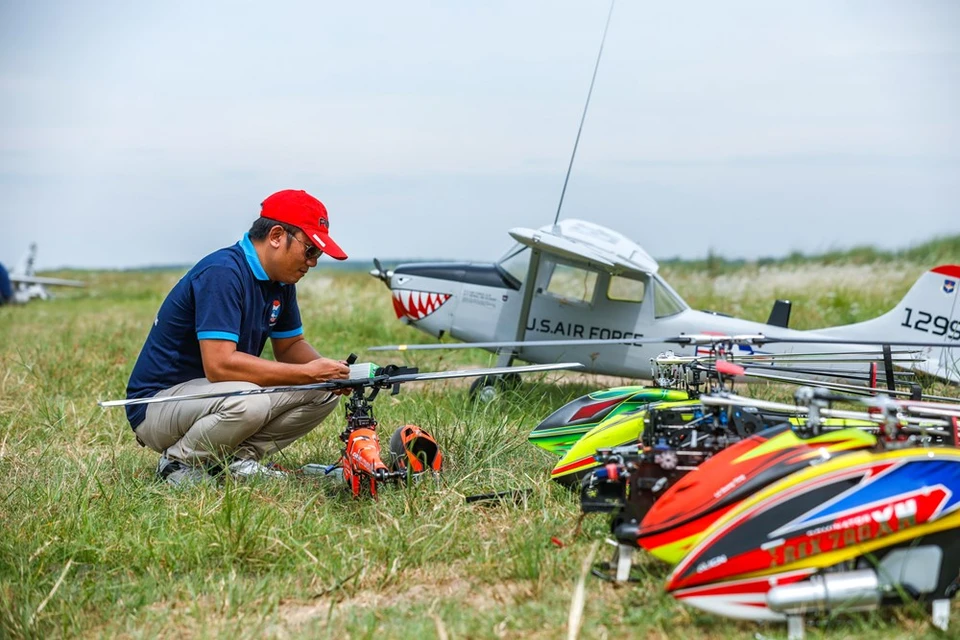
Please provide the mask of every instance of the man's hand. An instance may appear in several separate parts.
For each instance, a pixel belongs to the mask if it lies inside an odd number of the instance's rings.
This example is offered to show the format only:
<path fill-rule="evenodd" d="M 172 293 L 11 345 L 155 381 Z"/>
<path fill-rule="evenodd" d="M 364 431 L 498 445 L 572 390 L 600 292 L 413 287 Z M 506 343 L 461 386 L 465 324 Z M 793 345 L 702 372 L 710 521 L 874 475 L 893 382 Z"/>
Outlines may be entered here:
<path fill-rule="evenodd" d="M 331 359 L 320 357 L 304 365 L 313 379 L 317 382 L 322 382 L 340 379 L 348 379 L 350 370 L 349 366 L 343 361 L 339 361 Z M 345 388 L 331 391 L 337 395 L 347 395 L 352 391 Z"/>
<path fill-rule="evenodd" d="M 314 382 L 322 382 L 339 379 L 348 379 L 350 370 L 346 362 L 320 357 L 303 365 Z"/>

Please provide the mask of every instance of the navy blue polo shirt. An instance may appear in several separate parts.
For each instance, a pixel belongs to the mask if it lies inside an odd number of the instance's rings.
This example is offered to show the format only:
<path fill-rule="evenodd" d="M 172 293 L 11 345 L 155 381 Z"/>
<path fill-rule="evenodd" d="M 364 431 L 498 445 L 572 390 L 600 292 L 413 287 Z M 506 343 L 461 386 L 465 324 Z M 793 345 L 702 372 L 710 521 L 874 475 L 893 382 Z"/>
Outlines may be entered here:
<path fill-rule="evenodd" d="M 238 351 L 259 357 L 268 338 L 289 338 L 303 333 L 295 286 L 271 281 L 262 266 L 249 236 L 245 234 L 237 244 L 217 251 L 203 258 L 175 285 L 162 304 L 131 374 L 127 388 L 127 398 L 150 397 L 160 391 L 190 380 L 204 377 L 199 341 L 206 339 L 230 340 L 236 343 Z M 134 405 L 126 408 L 128 421 L 134 429 L 145 419 L 147 405 Z"/>

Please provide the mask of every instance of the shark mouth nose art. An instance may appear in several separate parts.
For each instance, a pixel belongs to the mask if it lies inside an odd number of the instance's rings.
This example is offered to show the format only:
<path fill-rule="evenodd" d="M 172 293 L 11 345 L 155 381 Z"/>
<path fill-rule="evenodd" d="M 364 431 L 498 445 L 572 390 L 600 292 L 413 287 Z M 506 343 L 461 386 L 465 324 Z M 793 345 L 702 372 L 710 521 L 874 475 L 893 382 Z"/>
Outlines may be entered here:
<path fill-rule="evenodd" d="M 408 317 L 413 320 L 422 319 L 431 314 L 444 304 L 451 296 L 450 294 L 403 290 L 394 290 L 392 294 L 394 309 L 398 318 Z"/>

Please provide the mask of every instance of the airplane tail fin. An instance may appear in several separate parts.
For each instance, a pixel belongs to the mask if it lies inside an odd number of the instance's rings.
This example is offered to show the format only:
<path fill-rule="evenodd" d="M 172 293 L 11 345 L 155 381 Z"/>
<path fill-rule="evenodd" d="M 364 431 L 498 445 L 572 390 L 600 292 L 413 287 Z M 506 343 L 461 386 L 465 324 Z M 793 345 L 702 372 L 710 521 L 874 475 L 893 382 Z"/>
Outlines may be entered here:
<path fill-rule="evenodd" d="M 30 276 L 35 275 L 33 264 L 37 257 L 37 242 L 31 242 L 26 254 L 24 255 L 10 273 L 11 275 L 24 276 Z"/>
<path fill-rule="evenodd" d="M 957 344 L 958 348 L 946 348 L 932 347 L 923 349 L 924 362 L 916 364 L 913 368 L 956 382 L 960 382 L 960 265 L 942 265 L 928 271 L 921 276 L 894 309 L 874 319 L 854 324 L 817 330 L 818 334 L 839 338 L 870 340 L 889 340 L 895 345 L 897 340 L 904 342 L 925 342 Z"/>
<path fill-rule="evenodd" d="M 31 276 L 35 275 L 35 269 L 34 265 L 37 249 L 37 243 L 30 243 L 27 254 L 22 259 L 13 272 L 14 275 Z"/>

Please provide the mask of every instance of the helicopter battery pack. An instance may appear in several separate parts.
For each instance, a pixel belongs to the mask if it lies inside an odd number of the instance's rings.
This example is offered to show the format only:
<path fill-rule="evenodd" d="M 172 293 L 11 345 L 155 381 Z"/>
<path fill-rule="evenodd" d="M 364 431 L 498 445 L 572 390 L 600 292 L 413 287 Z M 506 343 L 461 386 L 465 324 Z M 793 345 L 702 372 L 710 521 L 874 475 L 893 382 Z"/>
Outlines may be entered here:
<path fill-rule="evenodd" d="M 350 370 L 349 379 L 353 380 L 364 379 L 368 379 L 374 377 L 376 372 L 379 367 L 373 363 L 366 362 L 364 363 L 357 363 L 349 365 Z"/>

